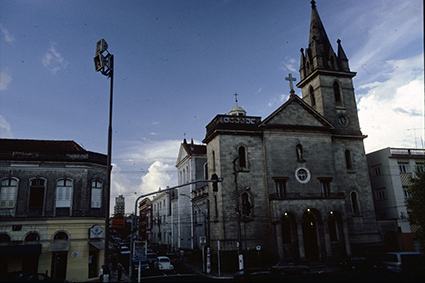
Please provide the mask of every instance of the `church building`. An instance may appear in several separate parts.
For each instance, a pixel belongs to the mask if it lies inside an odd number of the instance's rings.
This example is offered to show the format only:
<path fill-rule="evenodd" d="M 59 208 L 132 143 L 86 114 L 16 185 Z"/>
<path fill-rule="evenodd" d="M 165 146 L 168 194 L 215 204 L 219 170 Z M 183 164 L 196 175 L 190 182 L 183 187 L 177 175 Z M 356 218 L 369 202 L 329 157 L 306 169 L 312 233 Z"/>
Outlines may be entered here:
<path fill-rule="evenodd" d="M 378 231 L 363 140 L 367 137 L 361 133 L 352 78 L 357 74 L 351 71 L 340 40 L 337 41 L 337 54 L 333 49 L 317 11 L 315 1 L 311 1 L 312 7 L 309 42 L 307 49 L 301 49 L 300 80 L 296 86 L 301 90 L 301 97 L 296 94 L 292 86 L 294 79 L 290 73 L 287 79 L 291 87 L 289 99 L 265 119 L 257 116 L 249 116 L 243 108 L 237 105 L 226 115 L 217 115 L 206 127 L 205 143 L 207 148 L 208 175 L 224 180 L 216 186 L 209 184 L 209 217 L 211 250 L 214 256 L 218 248 L 222 264 L 237 262 L 237 258 L 257 263 L 266 259 L 292 259 L 298 261 L 308 260 L 316 261 L 375 252 L 374 248 L 380 245 L 382 238 Z"/>

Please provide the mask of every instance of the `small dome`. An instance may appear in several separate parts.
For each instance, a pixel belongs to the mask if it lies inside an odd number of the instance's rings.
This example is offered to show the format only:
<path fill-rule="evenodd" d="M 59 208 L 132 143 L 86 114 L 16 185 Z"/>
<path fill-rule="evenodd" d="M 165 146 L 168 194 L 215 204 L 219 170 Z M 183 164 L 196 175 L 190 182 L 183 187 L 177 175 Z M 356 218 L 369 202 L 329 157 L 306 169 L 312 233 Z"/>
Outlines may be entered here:
<path fill-rule="evenodd" d="M 246 111 L 241 107 L 237 105 L 236 106 L 232 108 L 228 114 L 228 115 L 237 116 L 246 116 Z"/>

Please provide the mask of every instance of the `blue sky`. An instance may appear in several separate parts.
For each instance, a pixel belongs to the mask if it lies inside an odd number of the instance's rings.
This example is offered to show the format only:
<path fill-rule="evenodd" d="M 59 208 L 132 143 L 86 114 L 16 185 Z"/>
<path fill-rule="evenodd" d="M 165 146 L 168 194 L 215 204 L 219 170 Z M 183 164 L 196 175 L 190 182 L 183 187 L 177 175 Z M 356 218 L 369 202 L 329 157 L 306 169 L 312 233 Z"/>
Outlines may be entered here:
<path fill-rule="evenodd" d="M 226 114 L 234 105 L 234 92 L 239 93 L 238 104 L 246 110 L 248 115 L 266 117 L 288 99 L 289 85 L 284 79 L 290 72 L 299 81 L 300 48 L 307 48 L 311 10 L 310 1 L 193 0 L 111 1 L 59 1 L 0 0 L 0 138 L 74 140 L 88 150 L 106 154 L 110 83 L 107 77 L 95 72 L 93 62 L 96 41 L 105 38 L 115 59 L 113 129 L 113 174 L 112 197 L 122 193 L 127 199 L 126 211 L 131 212 L 137 195 L 177 184 L 176 162 L 179 146 L 184 138 L 200 143 L 205 135 L 205 126 L 218 114 Z M 386 147 L 423 147 L 424 129 L 424 75 L 423 0 L 316 0 L 316 6 L 335 51 L 340 38 L 352 71 L 357 72 L 354 83 L 362 132 L 369 136 L 365 141 L 366 153 Z"/>

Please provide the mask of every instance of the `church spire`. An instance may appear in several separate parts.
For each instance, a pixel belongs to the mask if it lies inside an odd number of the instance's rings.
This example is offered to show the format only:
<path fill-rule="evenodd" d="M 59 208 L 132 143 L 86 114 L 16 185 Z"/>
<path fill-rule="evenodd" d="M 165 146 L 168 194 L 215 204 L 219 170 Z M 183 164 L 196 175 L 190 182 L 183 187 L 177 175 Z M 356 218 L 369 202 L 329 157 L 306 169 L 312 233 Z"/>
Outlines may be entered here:
<path fill-rule="evenodd" d="M 302 80 L 316 70 L 321 69 L 350 72 L 348 65 L 348 60 L 340 44 L 340 39 L 338 42 L 338 57 L 335 53 L 330 42 L 316 7 L 316 3 L 314 0 L 310 2 L 312 7 L 311 16 L 308 48 L 305 49 L 305 56 L 303 48 L 301 49 L 300 72 Z"/>

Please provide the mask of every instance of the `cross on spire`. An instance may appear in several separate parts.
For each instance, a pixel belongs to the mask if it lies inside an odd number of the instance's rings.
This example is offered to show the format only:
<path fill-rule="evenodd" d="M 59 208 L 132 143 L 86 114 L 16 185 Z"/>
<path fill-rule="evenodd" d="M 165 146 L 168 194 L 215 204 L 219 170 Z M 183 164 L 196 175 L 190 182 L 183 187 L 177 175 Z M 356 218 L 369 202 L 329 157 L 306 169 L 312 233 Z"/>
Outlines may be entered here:
<path fill-rule="evenodd" d="M 236 104 L 236 106 L 238 101 L 237 98 L 238 95 L 235 91 L 234 97 L 235 95 L 235 100 Z"/>
<path fill-rule="evenodd" d="M 293 88 L 293 83 L 291 82 L 296 81 L 296 78 L 293 78 L 291 73 L 289 73 L 288 77 L 285 77 L 285 80 L 289 81 L 290 87 L 290 91 L 291 95 L 294 94 L 295 94 L 295 92 Z"/>

